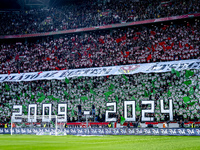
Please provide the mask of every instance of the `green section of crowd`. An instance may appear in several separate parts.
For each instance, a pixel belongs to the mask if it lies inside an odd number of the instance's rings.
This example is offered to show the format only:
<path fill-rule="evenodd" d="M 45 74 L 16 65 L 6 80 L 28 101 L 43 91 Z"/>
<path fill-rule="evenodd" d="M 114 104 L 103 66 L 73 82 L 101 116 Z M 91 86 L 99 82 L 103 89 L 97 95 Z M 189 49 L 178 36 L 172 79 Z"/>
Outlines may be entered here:
<path fill-rule="evenodd" d="M 94 103 L 96 110 L 96 115 L 100 115 L 105 114 L 106 109 L 114 109 L 112 108 L 106 108 L 106 102 L 117 102 L 117 115 L 123 116 L 123 101 L 136 100 L 136 115 L 140 117 L 142 109 L 150 109 L 150 106 L 141 105 L 141 100 L 151 100 L 155 101 L 155 121 L 160 121 L 164 120 L 164 114 L 160 114 L 160 100 L 164 99 L 165 109 L 168 109 L 168 100 L 173 99 L 173 114 L 182 115 L 184 119 L 191 120 L 200 119 L 199 111 L 200 113 L 199 104 L 200 90 L 199 85 L 200 79 L 199 74 L 199 70 L 193 70 L 177 71 L 172 68 L 171 72 L 163 73 L 153 73 L 145 74 L 141 73 L 130 75 L 122 75 L 98 77 L 77 77 L 61 80 L 46 80 L 26 82 L 12 82 L 0 83 L 0 119 L 3 123 L 7 118 L 11 116 L 12 106 L 15 105 L 23 105 L 23 114 L 27 116 L 28 104 L 38 104 L 38 115 L 42 115 L 42 103 L 52 103 L 52 113 L 57 115 L 57 104 L 64 102 L 68 104 L 68 116 L 72 119 L 73 118 L 77 119 L 78 110 L 77 105 L 82 104 L 82 110 L 92 110 L 92 106 Z M 128 107 L 128 117 L 131 113 L 131 107 Z"/>

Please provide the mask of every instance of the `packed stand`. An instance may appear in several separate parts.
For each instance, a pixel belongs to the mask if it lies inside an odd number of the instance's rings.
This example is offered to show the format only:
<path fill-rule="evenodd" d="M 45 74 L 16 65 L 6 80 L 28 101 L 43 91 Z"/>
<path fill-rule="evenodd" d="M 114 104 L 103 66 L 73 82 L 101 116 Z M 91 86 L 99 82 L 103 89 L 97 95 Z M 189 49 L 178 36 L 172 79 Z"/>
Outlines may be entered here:
<path fill-rule="evenodd" d="M 112 115 L 120 120 L 120 116 L 123 116 L 123 101 L 136 100 L 136 115 L 137 121 L 140 121 L 141 113 L 141 109 L 150 109 L 150 105 L 141 105 L 141 100 L 151 100 L 155 101 L 155 113 L 150 115 L 155 117 L 155 121 L 169 121 L 169 116 L 160 113 L 160 100 L 164 100 L 164 108 L 168 110 L 169 104 L 169 99 L 172 99 L 173 103 L 173 109 L 174 121 L 184 120 L 185 122 L 190 121 L 199 121 L 200 117 L 200 100 L 199 102 L 200 94 L 200 86 L 199 88 L 200 77 L 199 70 L 189 70 L 179 71 L 172 69 L 171 72 L 163 73 L 156 73 L 142 74 L 142 73 L 130 75 L 122 75 L 99 77 L 77 77 L 61 80 L 46 80 L 26 82 L 7 82 L 0 84 L 0 119 L 2 123 L 8 121 L 11 115 L 13 105 L 23 105 L 23 114 L 27 116 L 28 104 L 37 104 L 37 114 L 41 116 L 42 110 L 42 103 L 52 103 L 52 113 L 57 115 L 57 104 L 64 102 L 68 104 L 68 121 L 82 121 L 78 119 L 78 105 L 81 105 L 82 114 L 84 110 L 90 110 L 92 115 L 96 116 L 94 121 L 105 122 L 105 113 L 106 109 L 114 109 L 112 108 L 106 108 L 106 102 L 117 102 L 117 113 Z M 131 117 L 131 107 L 128 107 L 128 116 Z M 95 112 L 92 114 L 92 105 L 94 105 Z"/>
<path fill-rule="evenodd" d="M 91 1 L 86 1 L 75 4 L 64 6 L 60 8 L 40 9 L 23 11 L 11 12 L 0 12 L 0 35 L 24 34 L 37 33 L 42 32 L 57 31 L 80 28 L 87 27 L 109 25 L 107 24 L 121 23 L 135 21 L 139 21 L 149 19 L 164 17 L 174 16 L 186 14 L 196 13 L 200 12 L 200 4 L 199 0 L 191 0 L 185 1 L 181 0 L 161 2 L 158 0 L 145 0 L 137 2 L 130 0 L 126 0 L 120 1 L 116 0 L 112 0 L 109 2 L 103 2 L 98 3 L 93 0 L 89 0 Z"/>
<path fill-rule="evenodd" d="M 178 24 L 162 25 L 148 25 L 140 27 L 134 27 L 119 29 L 115 29 L 111 31 L 106 30 L 95 32 L 90 32 L 79 34 L 69 34 L 54 40 L 49 37 L 45 38 L 43 42 L 28 42 L 22 43 L 18 42 L 14 44 L 2 44 L 0 48 L 0 74 L 35 72 L 55 70 L 63 70 L 79 68 L 99 67 L 108 66 L 124 65 L 128 64 L 167 61 L 193 59 L 197 59 L 200 57 L 199 50 L 199 46 L 200 24 L 198 19 L 195 19 L 194 22 L 189 22 L 183 21 Z"/>

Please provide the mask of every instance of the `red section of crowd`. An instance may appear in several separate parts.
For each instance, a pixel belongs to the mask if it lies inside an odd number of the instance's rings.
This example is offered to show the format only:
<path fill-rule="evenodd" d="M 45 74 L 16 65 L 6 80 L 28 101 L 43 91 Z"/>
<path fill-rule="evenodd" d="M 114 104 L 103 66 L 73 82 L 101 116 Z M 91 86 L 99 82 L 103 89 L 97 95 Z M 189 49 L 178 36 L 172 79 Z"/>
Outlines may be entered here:
<path fill-rule="evenodd" d="M 128 64 L 153 62 L 168 61 L 184 59 L 195 59 L 199 58 L 199 47 L 200 43 L 199 41 L 200 31 L 199 20 L 196 19 L 191 22 L 179 22 L 179 24 L 157 25 L 144 25 L 141 27 L 135 27 L 105 31 L 76 34 L 68 34 L 58 39 L 53 40 L 49 37 L 45 38 L 45 41 L 33 43 L 29 42 L 28 43 L 2 44 L 0 48 L 0 73 L 3 74 L 32 72 L 39 71 L 60 70 L 80 68 L 98 67 L 107 66 L 123 65 Z"/>

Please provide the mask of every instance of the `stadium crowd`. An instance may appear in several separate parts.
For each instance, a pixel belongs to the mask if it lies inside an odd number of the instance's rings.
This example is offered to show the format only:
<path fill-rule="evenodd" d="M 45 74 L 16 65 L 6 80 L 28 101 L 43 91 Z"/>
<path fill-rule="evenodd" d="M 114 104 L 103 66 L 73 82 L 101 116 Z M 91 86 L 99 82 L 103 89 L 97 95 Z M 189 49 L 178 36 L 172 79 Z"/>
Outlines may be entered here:
<path fill-rule="evenodd" d="M 119 29 L 107 30 L 95 32 L 90 32 L 79 34 L 68 34 L 62 37 L 56 39 L 52 39 L 49 37 L 44 38 L 43 41 L 38 40 L 38 42 L 28 42 L 22 43 L 18 42 L 13 44 L 2 44 L 0 47 L 0 74 L 20 73 L 56 70 L 63 70 L 79 68 L 99 67 L 131 64 L 138 63 L 168 61 L 190 59 L 199 59 L 199 43 L 200 27 L 199 20 L 196 19 L 191 22 L 187 22 L 183 21 L 178 24 L 160 25 L 146 25 Z"/>
<path fill-rule="evenodd" d="M 68 34 L 55 39 L 49 36 L 38 40 L 37 42 L 30 42 L 4 43 L 0 45 L 0 74 L 4 74 L 34 72 L 83 68 L 111 66 L 131 64 L 179 60 L 192 59 L 200 59 L 199 49 L 200 27 L 199 19 L 191 19 L 193 20 L 176 22 L 136 26 L 91 32 Z M 0 120 L 7 123 L 10 118 L 13 104 L 18 104 L 23 105 L 23 113 L 27 115 L 27 105 L 35 102 L 38 106 L 38 116 L 42 111 L 42 103 L 52 103 L 53 107 L 53 114 L 57 113 L 57 104 L 60 102 L 67 102 L 68 106 L 68 121 L 80 121 L 78 115 L 79 110 L 77 106 L 81 106 L 82 110 L 89 110 L 96 108 L 95 115 L 95 121 L 103 122 L 105 118 L 106 102 L 111 102 L 116 101 L 119 111 L 114 115 L 120 122 L 120 118 L 123 114 L 123 100 L 136 100 L 136 112 L 137 120 L 139 120 L 141 113 L 141 109 L 150 109 L 150 107 L 145 105 L 141 105 L 141 100 L 154 100 L 156 105 L 154 116 L 156 121 L 167 121 L 166 115 L 160 113 L 160 99 L 164 100 L 166 110 L 168 107 L 168 101 L 170 97 L 173 101 L 173 107 L 174 121 L 184 120 L 185 122 L 190 121 L 199 121 L 200 117 L 199 100 L 200 94 L 199 81 L 200 83 L 199 70 L 189 71 L 180 71 L 172 70 L 172 72 L 162 73 L 154 73 L 144 74 L 140 73 L 132 75 L 121 75 L 101 77 L 78 77 L 62 80 L 46 80 L 26 82 L 8 82 L 0 83 Z M 115 0 L 100 4 L 90 1 L 76 5 L 65 6 L 61 8 L 56 8 L 14 12 L 0 12 L 0 34 L 4 35 L 19 34 L 25 34 L 41 32 L 56 31 L 78 28 L 95 26 L 134 21 L 193 13 L 199 12 L 199 0 L 190 0 L 186 1 L 178 0 L 164 3 L 157 0 L 153 0 L 134 2 L 129 0 L 118 2 Z M 128 109 L 128 116 L 132 115 L 130 106 Z"/>
<path fill-rule="evenodd" d="M 42 80 L 27 82 L 8 82 L 0 83 L 0 120 L 4 122 L 10 119 L 13 105 L 23 105 L 23 114 L 27 116 L 28 104 L 37 104 L 37 114 L 41 116 L 42 110 L 42 103 L 52 103 L 52 113 L 57 115 L 57 104 L 64 102 L 68 104 L 68 121 L 80 121 L 78 115 L 79 110 L 77 106 L 81 104 L 81 113 L 85 110 L 90 110 L 92 115 L 92 108 L 95 109 L 96 121 L 105 121 L 105 113 L 106 109 L 114 109 L 106 106 L 107 102 L 117 102 L 117 114 L 112 114 L 120 120 L 120 116 L 123 116 L 123 102 L 127 100 L 136 100 L 136 112 L 137 120 L 140 121 L 141 109 L 150 109 L 150 105 L 141 105 L 141 100 L 151 100 L 155 101 L 155 114 L 148 114 L 154 116 L 156 121 L 168 121 L 169 117 L 165 114 L 160 114 L 160 99 L 164 100 L 164 106 L 167 110 L 169 106 L 169 99 L 172 99 L 173 103 L 173 109 L 174 121 L 184 120 L 185 122 L 190 121 L 199 121 L 200 117 L 200 105 L 199 107 L 200 89 L 199 85 L 200 79 L 199 70 L 189 70 L 179 71 L 172 69 L 171 72 L 163 73 L 154 73 L 144 74 L 140 73 L 131 75 L 123 75 L 92 77 L 75 77 L 63 80 Z M 131 117 L 131 107 L 128 107 L 128 116 Z M 46 110 L 47 116 L 48 114 L 48 110 Z"/>
<path fill-rule="evenodd" d="M 168 1 L 162 2 L 158 0 L 144 0 L 136 2 L 131 0 L 123 0 L 119 1 L 117 0 L 113 0 L 105 2 L 103 1 L 99 2 L 93 0 L 85 1 L 76 4 L 72 4 L 58 8 L 40 9 L 19 11 L 0 12 L 0 35 L 24 34 L 63 30 L 81 28 L 85 27 L 100 26 L 117 23 L 145 20 L 148 19 L 164 17 L 175 16 L 179 15 L 195 13 L 200 12 L 200 6 L 199 0 L 190 0 L 186 1 L 182 0 Z"/>

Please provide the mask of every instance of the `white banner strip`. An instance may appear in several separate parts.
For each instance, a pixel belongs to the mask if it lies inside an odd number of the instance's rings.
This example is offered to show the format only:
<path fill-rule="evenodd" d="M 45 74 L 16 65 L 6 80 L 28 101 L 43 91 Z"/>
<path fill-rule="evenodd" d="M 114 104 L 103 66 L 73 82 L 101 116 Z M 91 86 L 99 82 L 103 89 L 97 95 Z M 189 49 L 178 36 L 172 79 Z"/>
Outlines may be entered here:
<path fill-rule="evenodd" d="M 173 61 L 167 62 L 152 63 L 136 64 L 120 66 L 102 67 L 93 68 L 64 70 L 58 71 L 54 71 L 34 72 L 30 73 L 12 74 L 9 75 L 5 74 L 1 74 L 0 77 L 0 82 L 15 82 L 26 81 L 43 80 L 47 80 L 56 79 L 60 80 L 65 78 L 65 77 L 69 78 L 73 77 L 86 76 L 105 76 L 110 75 L 131 74 L 141 73 L 164 72 L 169 72 L 173 68 L 178 71 L 185 70 L 196 69 L 200 69 L 200 60 L 196 59 L 195 59 L 190 60 Z"/>

